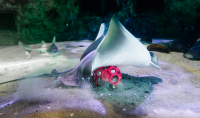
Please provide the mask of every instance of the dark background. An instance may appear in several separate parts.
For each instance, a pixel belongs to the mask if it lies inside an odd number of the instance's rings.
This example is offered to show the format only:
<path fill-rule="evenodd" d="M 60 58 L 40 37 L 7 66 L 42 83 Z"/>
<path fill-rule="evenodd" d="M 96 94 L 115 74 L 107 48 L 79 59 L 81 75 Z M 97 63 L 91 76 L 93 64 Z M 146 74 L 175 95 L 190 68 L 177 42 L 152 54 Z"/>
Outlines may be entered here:
<path fill-rule="evenodd" d="M 46 42 L 51 42 L 55 35 L 58 41 L 81 40 L 87 39 L 94 40 L 98 32 L 101 23 L 106 23 L 108 27 L 111 16 L 112 17 L 113 13 L 119 20 L 134 36 L 142 38 L 165 38 L 196 37 L 200 37 L 200 0 L 0 0 L 0 45 L 9 45 L 18 44 L 18 40 L 23 43 L 28 44 L 40 43 L 42 39 Z"/>

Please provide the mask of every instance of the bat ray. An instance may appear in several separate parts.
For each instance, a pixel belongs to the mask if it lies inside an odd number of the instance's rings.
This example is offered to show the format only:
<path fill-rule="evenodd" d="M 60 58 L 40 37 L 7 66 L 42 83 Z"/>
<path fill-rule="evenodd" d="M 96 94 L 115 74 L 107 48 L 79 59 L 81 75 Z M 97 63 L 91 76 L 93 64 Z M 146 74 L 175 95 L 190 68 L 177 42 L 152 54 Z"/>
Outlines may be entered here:
<path fill-rule="evenodd" d="M 96 49 L 97 47 L 101 42 L 105 36 L 106 32 L 105 34 L 106 30 L 105 32 L 105 23 L 102 23 L 99 30 L 98 34 L 94 42 L 89 46 L 88 47 L 83 53 L 80 59 L 81 60 L 88 54 L 92 51 Z"/>
<path fill-rule="evenodd" d="M 68 84 L 75 86 L 81 86 L 82 82 L 81 78 L 87 78 L 91 76 L 94 69 L 95 68 L 106 66 L 126 66 L 145 67 L 151 66 L 153 67 L 160 68 L 157 59 L 153 52 L 149 52 L 139 41 L 139 40 L 130 34 L 121 24 L 117 19 L 113 16 L 110 22 L 110 26 L 109 27 L 108 32 L 105 37 L 106 38 L 101 38 L 102 36 L 91 44 L 86 50 L 81 57 L 84 57 L 77 66 L 75 66 L 71 72 L 67 74 L 63 77 L 58 78 L 58 82 L 60 80 L 66 85 L 70 85 Z M 127 55 L 122 55 L 127 52 L 127 51 L 122 48 L 128 48 L 128 52 L 133 52 Z M 119 58 L 117 57 L 111 56 L 113 55 L 120 55 L 125 56 Z M 118 58 L 113 61 L 112 59 L 109 59 L 110 56 L 114 58 Z M 123 58 L 121 61 L 123 61 L 119 63 L 120 58 Z M 102 62 L 106 61 L 107 63 L 105 64 Z M 120 43 L 124 41 L 126 43 Z M 133 44 L 131 45 L 127 45 L 131 43 Z M 101 48 L 100 50 L 98 49 Z M 147 59 L 142 59 L 145 58 Z M 108 59 L 109 61 L 106 60 Z M 128 60 L 129 62 L 126 61 Z"/>
<path fill-rule="evenodd" d="M 47 50 L 47 52 L 52 53 L 58 53 L 59 52 L 57 46 L 55 45 L 56 37 L 54 36 L 52 43 Z"/>
<path fill-rule="evenodd" d="M 58 49 L 56 45 L 55 44 L 56 39 L 54 35 L 53 41 L 52 39 L 52 44 L 48 47 L 46 43 L 43 41 L 41 42 L 41 46 L 37 48 L 30 48 L 30 47 L 23 44 L 19 41 L 19 45 L 18 43 L 19 47 L 22 47 L 26 52 L 26 53 L 29 57 L 27 58 L 30 58 L 30 52 L 33 51 L 40 51 L 40 53 L 46 52 L 51 53 L 58 53 Z"/>
<path fill-rule="evenodd" d="M 53 87 L 56 87 L 60 85 L 58 84 L 64 83 L 65 85 L 72 86 L 81 86 L 83 82 L 87 81 L 88 78 L 91 77 L 93 70 L 99 67 L 108 66 L 124 66 L 145 67 L 151 66 L 153 67 L 160 68 L 156 57 L 153 52 L 149 52 L 134 36 L 127 31 L 117 19 L 113 16 L 110 22 L 110 24 L 107 35 L 106 34 L 105 38 L 101 38 L 104 37 L 103 35 L 91 44 L 86 50 L 81 57 L 83 57 L 79 63 L 74 67 L 66 71 L 62 72 L 58 72 L 57 70 L 53 70 L 51 74 L 46 74 L 35 76 L 33 77 L 56 77 L 53 82 Z M 27 78 L 21 78 L 16 80 L 11 80 L 14 81 L 21 80 Z M 0 84 L 9 83 L 7 82 L 3 82 L 5 83 L 0 83 Z M 31 77 L 26 77 L 29 78 L 33 78 Z M 105 24 L 101 25 L 102 26 Z"/>
<path fill-rule="evenodd" d="M 155 67 L 160 68 L 158 64 L 153 62 L 152 62 L 150 53 L 149 52 L 142 44 L 139 40 L 134 37 L 114 16 L 111 19 L 108 31 L 105 38 L 103 40 L 98 46 L 94 55 L 92 63 L 92 71 L 100 67 L 109 66 L 125 66 L 144 67 L 152 66 Z"/>

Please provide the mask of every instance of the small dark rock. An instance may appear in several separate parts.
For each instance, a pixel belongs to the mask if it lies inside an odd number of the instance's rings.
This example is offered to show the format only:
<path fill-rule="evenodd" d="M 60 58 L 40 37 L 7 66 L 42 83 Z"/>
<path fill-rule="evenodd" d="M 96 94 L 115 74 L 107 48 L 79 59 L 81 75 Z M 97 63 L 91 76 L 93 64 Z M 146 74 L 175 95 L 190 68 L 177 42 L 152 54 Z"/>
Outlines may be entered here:
<path fill-rule="evenodd" d="M 125 90 L 130 90 L 132 88 L 130 87 L 126 88 L 123 89 Z"/>
<path fill-rule="evenodd" d="M 170 51 L 170 49 L 166 46 L 159 44 L 152 44 L 147 47 L 148 51 L 156 51 L 160 52 L 169 53 Z"/>
<path fill-rule="evenodd" d="M 66 48 L 68 48 L 73 47 L 71 45 L 67 45 Z"/>
<path fill-rule="evenodd" d="M 135 106 L 134 102 L 133 104 L 132 102 L 131 105 Z"/>
<path fill-rule="evenodd" d="M 86 47 L 84 45 L 80 45 L 77 47 Z"/>

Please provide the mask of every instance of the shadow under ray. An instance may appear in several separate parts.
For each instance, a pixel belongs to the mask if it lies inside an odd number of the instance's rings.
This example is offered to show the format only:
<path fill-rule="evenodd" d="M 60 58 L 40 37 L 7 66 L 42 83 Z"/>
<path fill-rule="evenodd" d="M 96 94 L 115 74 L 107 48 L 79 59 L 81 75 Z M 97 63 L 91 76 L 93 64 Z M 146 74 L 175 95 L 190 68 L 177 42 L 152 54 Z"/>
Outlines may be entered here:
<path fill-rule="evenodd" d="M 121 113 L 129 114 L 131 110 L 135 109 L 137 106 L 144 102 L 149 95 L 150 95 L 153 90 L 153 85 L 162 82 L 162 79 L 157 77 L 151 76 L 134 76 L 122 73 L 122 77 L 121 82 L 120 84 L 116 86 L 112 86 L 111 84 L 107 83 L 104 84 L 104 86 L 94 87 L 94 91 L 95 91 L 97 95 L 97 99 L 99 99 L 103 101 L 106 101 L 113 106 L 114 110 Z"/>

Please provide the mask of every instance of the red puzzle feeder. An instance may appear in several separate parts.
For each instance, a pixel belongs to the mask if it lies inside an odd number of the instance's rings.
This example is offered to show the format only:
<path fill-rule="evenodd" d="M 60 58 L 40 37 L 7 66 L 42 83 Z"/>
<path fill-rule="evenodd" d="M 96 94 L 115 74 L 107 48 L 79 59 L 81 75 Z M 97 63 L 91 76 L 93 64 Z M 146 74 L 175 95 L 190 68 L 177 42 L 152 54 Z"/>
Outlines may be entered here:
<path fill-rule="evenodd" d="M 103 85 L 104 83 L 109 81 L 110 83 L 114 85 L 118 85 L 120 83 L 121 79 L 121 73 L 119 69 L 119 68 L 112 66 L 108 66 L 106 67 L 101 67 L 95 70 L 93 74 L 93 78 L 94 82 L 98 85 Z"/>

